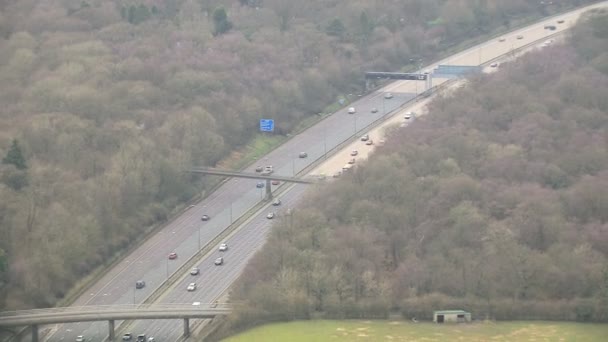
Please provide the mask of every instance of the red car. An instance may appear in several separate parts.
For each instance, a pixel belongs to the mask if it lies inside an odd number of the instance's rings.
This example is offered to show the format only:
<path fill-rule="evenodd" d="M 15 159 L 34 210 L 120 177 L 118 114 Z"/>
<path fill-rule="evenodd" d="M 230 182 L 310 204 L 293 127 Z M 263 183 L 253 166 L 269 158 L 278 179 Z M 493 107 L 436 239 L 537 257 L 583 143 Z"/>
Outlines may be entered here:
<path fill-rule="evenodd" d="M 168 258 L 171 260 L 173 260 L 177 258 L 177 253 L 173 252 L 169 254 Z"/>
<path fill-rule="evenodd" d="M 280 181 L 276 180 L 272 180 L 271 184 L 274 185 L 279 185 L 280 183 Z"/>

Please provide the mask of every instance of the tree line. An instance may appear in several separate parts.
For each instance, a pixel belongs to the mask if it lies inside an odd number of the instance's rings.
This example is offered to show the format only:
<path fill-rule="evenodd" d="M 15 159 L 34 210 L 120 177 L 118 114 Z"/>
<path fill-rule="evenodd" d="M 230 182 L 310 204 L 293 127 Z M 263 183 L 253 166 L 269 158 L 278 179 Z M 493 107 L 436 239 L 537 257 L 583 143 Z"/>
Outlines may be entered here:
<path fill-rule="evenodd" d="M 277 123 L 277 134 L 287 134 L 302 120 L 319 113 L 342 94 L 361 92 L 364 70 L 396 70 L 411 67 L 410 60 L 429 60 L 455 43 L 521 22 L 523 18 L 539 16 L 589 1 L 570 0 L 544 6 L 524 0 L 486 2 L 474 0 L 453 1 L 431 0 L 385 1 L 291 1 L 77 0 L 51 1 L 0 1 L 0 157 L 9 159 L 15 140 L 27 168 L 20 168 L 14 162 L 2 163 L 0 175 L 0 307 L 15 308 L 52 305 L 86 274 L 132 244 L 153 224 L 161 223 L 179 207 L 210 187 L 206 181 L 186 175 L 183 170 L 192 166 L 213 165 L 254 139 L 258 118 L 274 118 Z"/>
<path fill-rule="evenodd" d="M 276 320 L 323 318 L 385 318 L 398 311 L 406 318 L 431 319 L 433 310 L 460 309 L 471 311 L 475 319 L 608 321 L 608 100 L 605 95 L 608 84 L 608 12 L 585 16 L 565 43 L 529 53 L 516 62 L 502 63 L 499 72 L 472 79 L 469 84 L 450 97 L 440 97 L 429 104 L 429 113 L 405 128 L 391 129 L 385 145 L 350 173 L 310 193 L 301 208 L 276 221 L 265 248 L 255 255 L 232 290 L 231 300 L 241 304 L 218 336 L 256 324 Z"/>

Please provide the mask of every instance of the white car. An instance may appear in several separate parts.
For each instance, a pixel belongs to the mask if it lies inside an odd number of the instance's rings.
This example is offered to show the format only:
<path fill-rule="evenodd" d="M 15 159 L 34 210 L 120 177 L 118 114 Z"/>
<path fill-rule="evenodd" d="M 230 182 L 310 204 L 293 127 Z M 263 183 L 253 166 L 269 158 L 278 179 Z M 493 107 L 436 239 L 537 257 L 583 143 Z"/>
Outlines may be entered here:
<path fill-rule="evenodd" d="M 280 199 L 278 198 L 277 198 L 273 201 L 272 205 L 275 206 L 280 206 L 282 203 Z"/>
<path fill-rule="evenodd" d="M 497 62 L 493 62 L 495 63 L 490 64 L 490 67 L 494 68 L 498 67 L 499 64 Z"/>
<path fill-rule="evenodd" d="M 187 287 L 187 291 L 191 292 L 196 290 L 197 286 L 196 283 L 190 283 Z"/>
<path fill-rule="evenodd" d="M 506 38 L 502 37 L 501 38 L 500 37 L 498 41 L 500 42 L 502 42 L 506 41 Z"/>
<path fill-rule="evenodd" d="M 354 151 L 351 151 L 350 155 L 353 156 L 357 156 L 358 155 L 358 151 L 356 150 L 352 150 Z"/>
<path fill-rule="evenodd" d="M 274 212 L 271 212 L 267 214 L 266 218 L 269 219 L 273 219 L 275 215 Z"/>
<path fill-rule="evenodd" d="M 223 252 L 228 250 L 228 247 L 226 243 L 222 243 L 221 245 L 220 243 L 219 250 L 221 252 Z"/>
<path fill-rule="evenodd" d="M 75 341 L 78 342 L 84 342 L 85 340 L 83 335 L 79 335 L 79 337 L 78 335 Z"/>
<path fill-rule="evenodd" d="M 223 261 L 223 257 L 218 257 L 214 262 L 215 265 L 217 266 L 222 265 L 224 260 Z"/>
<path fill-rule="evenodd" d="M 348 107 L 348 113 L 351 114 L 355 114 L 356 112 L 356 111 L 354 107 L 350 107 L 349 109 Z"/>
<path fill-rule="evenodd" d="M 200 271 L 201 270 L 197 267 L 193 267 L 190 272 L 191 275 L 199 275 Z"/>
<path fill-rule="evenodd" d="M 393 98 L 393 94 L 389 92 L 388 92 L 384 94 L 384 98 L 387 99 L 391 99 Z"/>
<path fill-rule="evenodd" d="M 409 120 L 416 115 L 415 114 L 414 112 L 406 112 L 404 116 L 405 121 L 406 120 Z"/>
<path fill-rule="evenodd" d="M 517 34 L 516 39 L 520 40 L 524 38 L 523 35 L 518 35 Z"/>

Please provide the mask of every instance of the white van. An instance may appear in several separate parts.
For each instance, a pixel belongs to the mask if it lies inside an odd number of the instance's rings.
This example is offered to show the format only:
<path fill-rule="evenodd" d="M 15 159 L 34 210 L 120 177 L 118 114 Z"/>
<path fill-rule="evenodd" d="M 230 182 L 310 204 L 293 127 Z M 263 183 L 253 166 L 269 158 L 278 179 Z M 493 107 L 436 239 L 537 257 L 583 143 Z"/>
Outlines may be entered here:
<path fill-rule="evenodd" d="M 351 114 L 355 114 L 356 112 L 356 111 L 354 107 L 350 107 L 349 109 L 348 107 L 348 113 Z"/>

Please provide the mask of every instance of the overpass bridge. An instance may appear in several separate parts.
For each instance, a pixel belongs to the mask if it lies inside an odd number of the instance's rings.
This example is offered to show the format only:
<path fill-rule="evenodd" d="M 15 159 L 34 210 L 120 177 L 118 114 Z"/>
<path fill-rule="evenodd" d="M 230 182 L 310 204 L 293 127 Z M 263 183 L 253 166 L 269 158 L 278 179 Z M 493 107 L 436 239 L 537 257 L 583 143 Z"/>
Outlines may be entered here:
<path fill-rule="evenodd" d="M 215 168 L 196 167 L 189 170 L 189 172 L 194 173 L 198 173 L 212 175 L 224 176 L 240 178 L 258 179 L 265 180 L 265 192 L 266 194 L 265 199 L 268 200 L 272 199 L 271 182 L 272 180 L 276 180 L 284 182 L 298 183 L 303 184 L 309 184 L 314 183 L 314 179 L 306 179 L 293 177 L 274 175 L 263 175 L 259 173 L 243 172 L 219 169 Z"/>
<path fill-rule="evenodd" d="M 109 341 L 115 341 L 115 320 L 153 319 L 183 319 L 184 325 L 183 335 L 187 338 L 190 334 L 189 319 L 211 319 L 221 315 L 227 315 L 231 310 L 230 306 L 203 304 L 199 305 L 187 304 L 154 304 L 150 305 L 118 305 L 96 306 L 67 307 L 57 308 L 26 310 L 0 312 L 0 328 L 8 328 L 24 326 L 31 326 L 32 342 L 38 342 L 38 325 L 92 321 L 109 321 Z"/>

